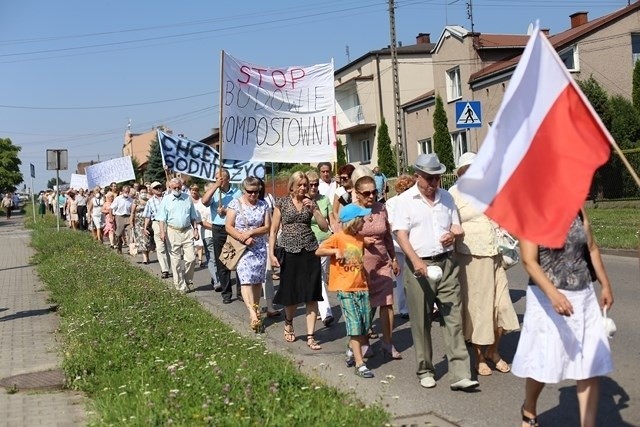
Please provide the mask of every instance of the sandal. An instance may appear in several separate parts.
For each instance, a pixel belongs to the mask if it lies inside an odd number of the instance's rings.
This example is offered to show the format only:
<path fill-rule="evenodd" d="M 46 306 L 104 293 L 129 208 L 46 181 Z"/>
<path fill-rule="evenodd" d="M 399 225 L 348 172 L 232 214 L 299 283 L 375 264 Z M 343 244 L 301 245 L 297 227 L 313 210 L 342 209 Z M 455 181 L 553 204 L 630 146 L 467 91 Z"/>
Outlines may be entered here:
<path fill-rule="evenodd" d="M 374 331 L 373 328 L 370 328 L 368 333 L 367 335 L 369 339 L 375 339 L 379 338 L 379 334 Z"/>
<path fill-rule="evenodd" d="M 508 363 L 503 360 L 504 359 L 500 358 L 496 361 L 492 358 L 486 357 L 485 355 L 486 361 L 488 364 L 490 363 L 494 365 L 494 369 L 502 373 L 507 373 L 511 371 L 511 368 Z"/>
<path fill-rule="evenodd" d="M 309 334 L 308 336 L 307 334 L 307 343 L 308 347 L 312 350 L 319 350 L 322 348 L 319 344 L 315 339 L 313 334 Z"/>
<path fill-rule="evenodd" d="M 284 323 L 284 335 L 285 341 L 290 343 L 295 341 L 296 337 L 292 322 L 292 319 L 289 319 L 285 318 Z"/>
<path fill-rule="evenodd" d="M 533 427 L 537 427 L 539 426 L 538 422 L 537 417 L 529 417 L 524 414 L 524 404 L 521 408 L 521 414 L 523 423 L 527 423 L 529 426 Z"/>
<path fill-rule="evenodd" d="M 492 371 L 491 369 L 486 362 L 479 362 L 476 368 L 478 375 L 483 376 L 488 376 L 492 375 Z"/>

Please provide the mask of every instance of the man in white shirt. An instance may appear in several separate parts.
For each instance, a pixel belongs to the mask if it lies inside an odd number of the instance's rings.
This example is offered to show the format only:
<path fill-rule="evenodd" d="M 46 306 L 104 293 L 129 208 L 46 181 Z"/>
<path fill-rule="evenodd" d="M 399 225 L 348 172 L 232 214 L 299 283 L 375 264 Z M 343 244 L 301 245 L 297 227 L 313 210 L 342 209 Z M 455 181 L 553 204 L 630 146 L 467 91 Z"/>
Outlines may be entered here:
<path fill-rule="evenodd" d="M 115 236 L 117 243 L 117 252 L 121 254 L 122 252 L 122 237 L 125 231 L 129 226 L 133 199 L 129 196 L 130 190 L 130 186 L 126 185 L 122 188 L 121 194 L 116 197 L 111 205 L 111 213 L 115 219 L 116 230 L 115 231 Z"/>
<path fill-rule="evenodd" d="M 480 384 L 471 379 L 470 358 L 463 337 L 460 290 L 457 277 L 459 268 L 451 256 L 456 236 L 462 233 L 456 207 L 451 195 L 439 187 L 441 174 L 447 170 L 435 154 L 422 154 L 416 160 L 415 167 L 416 184 L 399 195 L 392 222 L 398 243 L 406 256 L 405 277 L 405 287 L 411 320 L 411 329 L 417 361 L 417 373 L 422 387 L 431 388 L 436 386 L 434 365 L 432 361 L 431 318 L 434 302 L 438 302 L 445 324 L 445 342 L 452 390 L 471 390 Z"/>
<path fill-rule="evenodd" d="M 321 195 L 326 196 L 332 204 L 334 200 L 334 195 L 338 184 L 333 180 L 332 175 L 332 167 L 330 162 L 322 162 L 318 164 L 319 175 L 320 177 L 318 191 Z"/>

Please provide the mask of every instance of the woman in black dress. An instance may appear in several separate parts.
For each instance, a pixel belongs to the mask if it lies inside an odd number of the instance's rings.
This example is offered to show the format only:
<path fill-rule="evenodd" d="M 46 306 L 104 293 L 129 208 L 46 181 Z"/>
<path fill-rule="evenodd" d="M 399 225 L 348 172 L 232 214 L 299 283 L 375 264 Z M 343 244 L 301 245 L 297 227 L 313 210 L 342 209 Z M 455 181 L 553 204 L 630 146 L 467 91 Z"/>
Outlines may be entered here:
<path fill-rule="evenodd" d="M 320 350 L 320 346 L 314 337 L 315 325 L 318 312 L 317 302 L 323 300 L 321 289 L 321 261 L 315 254 L 318 244 L 311 227 L 311 221 L 314 217 L 321 230 L 328 231 L 328 224 L 315 201 L 308 196 L 308 180 L 303 172 L 296 172 L 289 178 L 289 195 L 277 201 L 273 214 L 269 244 L 272 265 L 280 268 L 280 284 L 273 302 L 285 306 L 285 314 L 284 337 L 287 342 L 293 342 L 296 338 L 292 322 L 297 306 L 304 302 L 306 309 L 307 345 L 313 350 Z M 281 265 L 276 256 L 276 236 L 278 246 L 284 249 L 284 259 Z M 278 231 L 282 228 L 279 237 Z"/>

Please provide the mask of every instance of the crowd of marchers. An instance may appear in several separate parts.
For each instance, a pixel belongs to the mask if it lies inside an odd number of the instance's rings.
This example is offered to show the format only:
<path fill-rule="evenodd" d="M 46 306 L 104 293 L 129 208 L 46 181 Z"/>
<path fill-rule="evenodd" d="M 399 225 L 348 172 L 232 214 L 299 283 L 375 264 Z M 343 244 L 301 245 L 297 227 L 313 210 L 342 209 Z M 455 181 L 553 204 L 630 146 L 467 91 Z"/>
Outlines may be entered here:
<path fill-rule="evenodd" d="M 524 426 L 537 426 L 536 401 L 545 384 L 576 379 L 581 425 L 593 425 L 599 392 L 598 377 L 613 371 L 610 350 L 593 284 L 601 283 L 600 305 L 610 307 L 613 302 L 611 287 L 584 211 L 577 212 L 563 248 L 547 248 L 525 240 L 520 241 L 522 263 L 529 276 L 526 314 L 512 366 L 503 359 L 499 351 L 502 335 L 521 328 L 510 297 L 504 261 L 499 246 L 499 227 L 464 198 L 455 186 L 447 191 L 439 183 L 446 168 L 433 153 L 418 156 L 411 175 L 404 174 L 395 179 L 393 197 L 389 198 L 389 181 L 377 167 L 342 165 L 334 179 L 331 163 L 320 163 L 315 171 L 293 173 L 288 182 L 288 195 L 277 199 L 267 192 L 262 179 L 251 176 L 234 185 L 225 169 L 202 190 L 196 185 L 187 187 L 179 177 L 159 182 L 70 191 L 63 194 L 41 193 L 38 199 L 40 214 L 55 213 L 73 229 L 86 230 L 118 252 L 142 257 L 142 263 L 149 263 L 149 253 L 155 250 L 163 279 L 172 279 L 176 291 L 186 293 L 192 291 L 195 267 L 208 268 L 212 287 L 226 304 L 240 300 L 247 307 L 249 326 L 257 333 L 264 331 L 264 317 L 284 316 L 283 338 L 287 343 L 298 340 L 292 321 L 299 305 L 305 305 L 305 341 L 310 350 L 322 350 L 322 343 L 314 338 L 318 320 L 328 327 L 336 323 L 327 292 L 337 292 L 347 338 L 345 361 L 360 378 L 375 377 L 365 362 L 376 350 L 391 359 L 403 359 L 393 342 L 394 318 L 409 319 L 416 358 L 416 374 L 422 388 L 436 387 L 436 373 L 432 358 L 431 324 L 437 321 L 443 328 L 451 390 L 467 391 L 478 388 L 481 376 L 510 372 L 527 379 L 521 413 Z M 232 238 L 245 249 L 231 270 L 224 260 Z M 454 172 L 462 176 L 474 161 L 475 153 L 462 154 Z M 379 330 L 372 328 L 377 313 Z"/>

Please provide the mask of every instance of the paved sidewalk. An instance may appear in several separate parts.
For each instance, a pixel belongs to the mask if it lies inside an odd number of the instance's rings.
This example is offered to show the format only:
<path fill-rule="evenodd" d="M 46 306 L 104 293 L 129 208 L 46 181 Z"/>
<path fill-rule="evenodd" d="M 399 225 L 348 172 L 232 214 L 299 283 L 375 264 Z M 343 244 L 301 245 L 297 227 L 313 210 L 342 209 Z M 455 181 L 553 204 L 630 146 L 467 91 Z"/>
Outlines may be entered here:
<path fill-rule="evenodd" d="M 60 359 L 58 353 L 59 349 L 54 332 L 58 326 L 58 318 L 47 301 L 47 295 L 34 267 L 29 264 L 30 259 L 34 252 L 30 246 L 30 231 L 23 228 L 24 216 L 17 214 L 10 220 L 0 219 L 0 303 L 0 380 L 16 375 L 35 373 L 59 369 Z M 21 390 L 19 386 L 16 394 L 0 388 L 0 425 L 15 426 L 73 426 L 84 425 L 84 398 L 79 394 L 62 390 L 46 391 Z M 43 379 L 44 375 L 29 377 L 35 380 Z"/>

